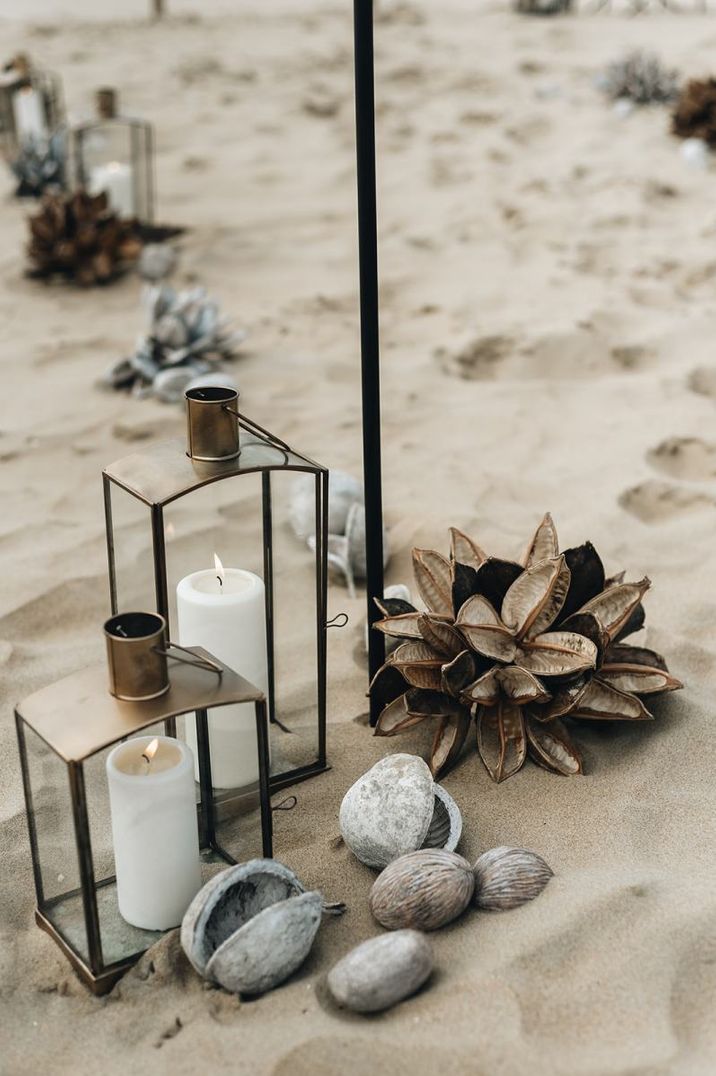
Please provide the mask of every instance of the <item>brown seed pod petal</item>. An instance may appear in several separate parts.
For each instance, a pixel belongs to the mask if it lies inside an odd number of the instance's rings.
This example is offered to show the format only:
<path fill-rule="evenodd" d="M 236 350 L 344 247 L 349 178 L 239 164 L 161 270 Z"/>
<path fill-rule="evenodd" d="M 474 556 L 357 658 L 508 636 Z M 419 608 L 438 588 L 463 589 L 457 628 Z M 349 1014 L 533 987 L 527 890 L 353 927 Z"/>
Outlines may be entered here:
<path fill-rule="evenodd" d="M 415 687 L 436 690 L 441 690 L 441 678 L 442 660 L 424 641 L 410 641 L 402 644 L 391 654 L 391 661 L 393 665 L 403 676 L 408 683 Z"/>
<path fill-rule="evenodd" d="M 567 715 L 577 705 L 582 694 L 587 689 L 587 682 L 581 679 L 573 683 L 562 685 L 553 693 L 553 697 L 548 702 L 530 707 L 530 715 L 538 721 L 545 722 L 550 721 L 555 718 Z"/>
<path fill-rule="evenodd" d="M 597 648 L 589 639 L 572 632 L 558 631 L 543 634 L 531 640 L 525 640 L 515 659 L 516 664 L 540 677 L 557 677 L 573 675 L 594 667 L 597 657 Z"/>
<path fill-rule="evenodd" d="M 464 745 L 472 718 L 468 710 L 463 707 L 453 713 L 442 718 L 432 745 L 430 755 L 430 769 L 435 777 L 447 769 L 457 760 Z"/>
<path fill-rule="evenodd" d="M 477 570 L 455 562 L 453 568 L 453 606 L 456 613 L 471 596 L 479 594 L 486 598 L 496 611 L 500 609 L 506 592 L 523 571 L 519 564 L 494 558 L 488 558 Z"/>
<path fill-rule="evenodd" d="M 543 858 L 536 853 L 521 848 L 497 847 L 482 854 L 474 865 L 475 885 L 473 901 L 478 908 L 485 910 L 509 910 L 520 906 L 538 897 L 553 876 L 553 872 Z"/>
<path fill-rule="evenodd" d="M 660 669 L 665 672 L 669 671 L 665 660 L 662 655 L 648 648 L 618 643 L 610 646 L 604 656 L 604 663 L 608 665 L 615 664 L 622 664 L 646 666 Z"/>
<path fill-rule="evenodd" d="M 407 639 L 423 639 L 420 627 L 420 620 L 421 614 L 417 612 L 412 612 L 386 618 L 374 622 L 373 628 L 389 637 Z"/>
<path fill-rule="evenodd" d="M 629 621 L 651 584 L 647 577 L 636 583 L 620 583 L 608 588 L 587 603 L 579 612 L 591 612 L 596 616 L 607 634 L 610 640 L 614 640 Z"/>
<path fill-rule="evenodd" d="M 383 709 L 376 724 L 374 732 L 374 736 L 393 736 L 417 724 L 424 719 L 427 715 L 410 713 L 407 706 L 407 693 L 393 701 Z"/>
<path fill-rule="evenodd" d="M 570 585 L 570 572 L 563 557 L 559 557 L 552 560 L 540 562 L 525 570 L 507 591 L 503 602 L 501 614 L 503 621 L 513 632 L 518 640 L 527 635 L 537 635 L 547 630 L 555 621 L 562 607 Z"/>
<path fill-rule="evenodd" d="M 603 591 L 605 584 L 605 574 L 602 561 L 592 543 L 588 541 L 579 546 L 566 550 L 564 556 L 571 573 L 570 587 L 560 615 L 562 621 L 576 612 L 586 603 Z"/>
<path fill-rule="evenodd" d="M 417 611 L 413 605 L 409 602 L 399 598 L 382 598 L 374 597 L 373 601 L 382 614 L 386 618 L 402 615 L 408 613 L 413 613 Z"/>
<path fill-rule="evenodd" d="M 420 616 L 418 624 L 420 633 L 425 642 L 429 644 L 433 649 L 445 657 L 451 659 L 455 657 L 464 650 L 464 641 L 459 633 L 447 619 L 443 619 L 434 614 L 425 614 Z"/>
<path fill-rule="evenodd" d="M 637 696 L 617 689 L 603 682 L 595 676 L 581 695 L 578 702 L 570 713 L 571 717 L 587 719 L 618 720 L 628 721 L 651 720 L 652 716 Z"/>
<path fill-rule="evenodd" d="M 402 856 L 388 865 L 374 882 L 370 896 L 370 909 L 377 921 L 390 930 L 409 928 L 427 931 L 438 929 L 460 916 L 469 905 L 473 895 L 475 880 L 471 865 L 460 855 L 440 849 L 422 849 Z"/>
<path fill-rule="evenodd" d="M 475 657 L 469 650 L 463 650 L 449 663 L 442 666 L 442 686 L 446 694 L 458 699 L 466 687 L 475 679 L 477 672 Z"/>
<path fill-rule="evenodd" d="M 481 595 L 474 595 L 461 607 L 456 620 L 456 624 L 472 648 L 484 656 L 507 662 L 511 661 L 517 648 L 512 633 L 503 623 L 488 600 Z"/>
<path fill-rule="evenodd" d="M 560 775 L 577 775 L 583 773 L 581 757 L 562 723 L 557 719 L 545 724 L 540 723 L 528 718 L 526 725 L 529 752 L 534 761 L 545 768 Z"/>
<path fill-rule="evenodd" d="M 426 550 L 414 549 L 412 554 L 414 573 L 420 595 L 428 609 L 435 613 L 449 615 L 453 615 L 452 594 L 452 571 L 449 561 L 441 554 L 432 550 Z"/>
<path fill-rule="evenodd" d="M 451 542 L 451 561 L 459 563 L 477 569 L 488 558 L 483 550 L 466 534 L 457 528 L 451 526 L 450 530 Z"/>
<path fill-rule="evenodd" d="M 525 761 L 527 746 L 524 721 L 521 708 L 500 697 L 493 707 L 479 707 L 476 716 L 477 740 L 478 750 L 485 766 L 493 781 L 500 783 L 519 771 Z"/>
<path fill-rule="evenodd" d="M 533 674 L 518 666 L 514 665 L 496 670 L 495 676 L 505 696 L 518 706 L 526 703 L 545 702 L 551 697 L 544 686 Z"/>
<path fill-rule="evenodd" d="M 489 707 L 495 705 L 500 695 L 500 685 L 497 678 L 497 669 L 493 667 L 472 683 L 463 689 L 462 696 L 467 702 Z"/>
<path fill-rule="evenodd" d="M 624 664 L 603 664 L 599 671 L 599 679 L 620 691 L 634 693 L 638 695 L 653 694 L 677 690 L 683 687 L 682 682 L 661 669 L 648 667 L 643 665 Z"/>
<path fill-rule="evenodd" d="M 521 562 L 525 567 L 529 567 L 543 560 L 554 558 L 559 555 L 559 546 L 556 528 L 550 513 L 547 512 L 538 526 L 523 556 Z"/>

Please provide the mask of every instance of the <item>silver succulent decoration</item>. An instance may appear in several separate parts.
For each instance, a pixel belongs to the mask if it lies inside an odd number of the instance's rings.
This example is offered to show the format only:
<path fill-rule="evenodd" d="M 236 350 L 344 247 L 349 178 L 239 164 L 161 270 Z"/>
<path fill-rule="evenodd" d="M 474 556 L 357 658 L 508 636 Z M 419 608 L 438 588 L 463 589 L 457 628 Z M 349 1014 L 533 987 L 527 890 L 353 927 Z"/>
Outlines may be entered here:
<path fill-rule="evenodd" d="M 178 291 L 167 283 L 146 288 L 144 298 L 148 313 L 149 327 L 147 333 L 140 337 L 133 355 L 113 365 L 105 376 L 104 383 L 112 388 L 129 390 L 141 397 L 153 395 L 165 402 L 179 402 L 186 388 L 198 379 L 209 384 L 225 362 L 235 358 L 239 346 L 247 336 L 245 332 L 233 330 L 228 319 L 221 314 L 218 304 L 201 287 Z M 227 375 L 222 373 L 222 384 L 227 384 Z"/>
<path fill-rule="evenodd" d="M 612 100 L 628 100 L 638 105 L 645 105 L 655 103 L 669 103 L 678 96 L 680 82 L 679 75 L 675 70 L 667 68 L 656 54 L 637 49 L 616 62 L 611 63 L 600 77 L 598 83 L 603 92 Z"/>
<path fill-rule="evenodd" d="M 32 138 L 24 142 L 17 157 L 12 161 L 10 166 L 18 182 L 15 193 L 16 197 L 40 197 L 45 191 L 62 189 L 64 185 L 66 158 L 66 146 L 65 131 L 59 130 L 48 138 Z"/>

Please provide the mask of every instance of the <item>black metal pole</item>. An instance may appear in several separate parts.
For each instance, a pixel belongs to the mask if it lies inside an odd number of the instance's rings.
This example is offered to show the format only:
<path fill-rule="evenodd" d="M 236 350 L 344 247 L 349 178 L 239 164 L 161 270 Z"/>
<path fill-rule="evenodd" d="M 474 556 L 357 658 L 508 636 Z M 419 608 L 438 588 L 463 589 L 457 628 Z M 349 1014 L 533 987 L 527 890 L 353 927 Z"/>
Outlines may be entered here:
<path fill-rule="evenodd" d="M 376 168 L 373 31 L 373 0 L 354 0 L 354 33 L 359 260 L 364 489 L 365 493 L 367 574 L 366 578 L 368 624 L 372 624 L 379 614 L 373 599 L 382 596 L 384 590 L 381 450 L 378 268 L 377 247 Z M 369 631 L 369 672 L 371 680 L 385 660 L 385 639 L 379 631 Z M 376 708 L 371 700 L 371 724 L 377 720 Z"/>

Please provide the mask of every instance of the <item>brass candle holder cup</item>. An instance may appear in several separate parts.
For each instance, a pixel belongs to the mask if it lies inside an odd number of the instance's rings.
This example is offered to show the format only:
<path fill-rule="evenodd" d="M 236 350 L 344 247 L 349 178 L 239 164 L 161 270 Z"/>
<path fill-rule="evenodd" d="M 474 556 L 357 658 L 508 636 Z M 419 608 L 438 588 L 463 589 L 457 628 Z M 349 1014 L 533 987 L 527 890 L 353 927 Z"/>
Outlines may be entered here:
<path fill-rule="evenodd" d="M 185 394 L 187 409 L 187 455 L 192 459 L 205 462 L 218 462 L 236 459 L 240 454 L 239 417 L 238 407 L 239 393 L 235 389 L 219 387 L 206 387 L 187 390 Z"/>
<path fill-rule="evenodd" d="M 191 652 L 168 640 L 166 619 L 159 614 L 148 612 L 128 612 L 115 615 L 104 623 L 109 673 L 109 691 L 114 697 L 126 701 L 144 701 L 158 698 L 169 690 L 168 658 L 222 675 L 222 667 L 208 660 L 199 659 Z"/>

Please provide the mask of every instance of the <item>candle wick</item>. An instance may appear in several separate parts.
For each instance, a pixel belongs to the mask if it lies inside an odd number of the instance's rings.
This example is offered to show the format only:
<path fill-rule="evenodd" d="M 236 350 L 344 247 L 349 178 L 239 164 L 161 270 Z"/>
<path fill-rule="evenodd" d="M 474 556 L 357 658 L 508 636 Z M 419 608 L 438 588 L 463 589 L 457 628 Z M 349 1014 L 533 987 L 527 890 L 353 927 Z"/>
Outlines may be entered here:
<path fill-rule="evenodd" d="M 223 581 L 221 577 L 222 576 L 217 575 L 216 577 L 219 583 L 220 588 L 223 588 Z"/>
<path fill-rule="evenodd" d="M 152 761 L 151 757 L 146 754 L 146 752 L 142 752 L 141 758 L 146 762 L 147 766 L 147 774 L 151 767 L 151 761 Z"/>

